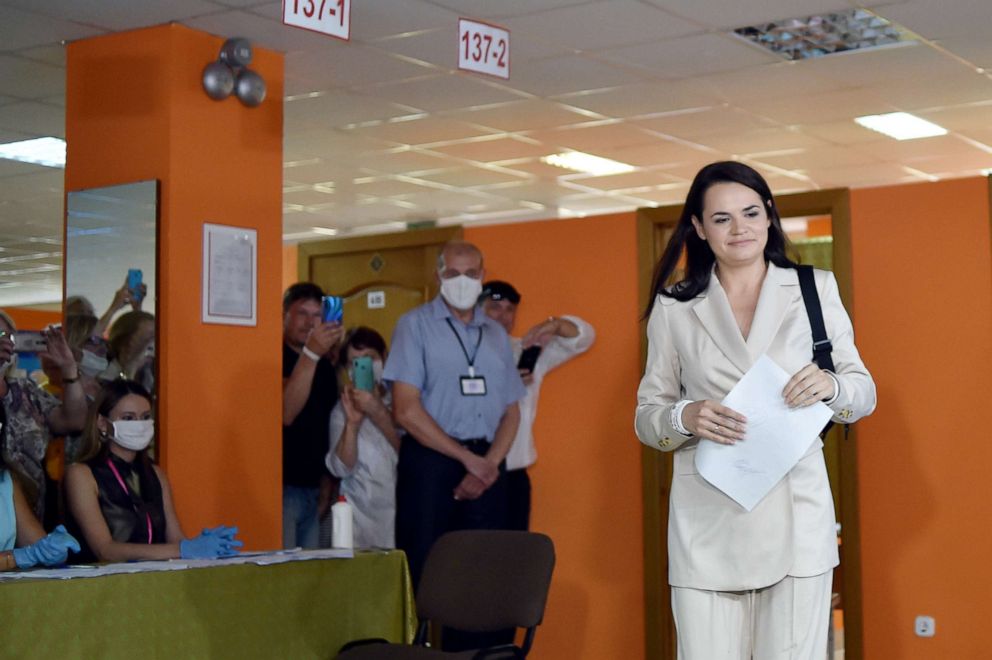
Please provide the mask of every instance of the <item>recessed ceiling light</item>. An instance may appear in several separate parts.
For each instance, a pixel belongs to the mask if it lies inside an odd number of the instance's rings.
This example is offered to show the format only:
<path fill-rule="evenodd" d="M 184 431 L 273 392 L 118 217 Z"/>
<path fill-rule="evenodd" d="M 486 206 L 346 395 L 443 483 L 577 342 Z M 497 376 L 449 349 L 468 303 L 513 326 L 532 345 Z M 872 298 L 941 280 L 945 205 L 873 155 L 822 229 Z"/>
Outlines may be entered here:
<path fill-rule="evenodd" d="M 635 171 L 635 166 L 577 151 L 570 151 L 541 157 L 541 162 L 563 168 L 598 176 L 602 176 Z"/>
<path fill-rule="evenodd" d="M 314 233 L 324 235 L 332 236 L 336 236 L 339 232 L 337 229 L 321 227 L 312 227 L 311 230 Z"/>
<path fill-rule="evenodd" d="M 836 53 L 891 45 L 902 42 L 916 41 L 913 35 L 902 28 L 871 12 L 863 9 L 852 9 L 847 11 L 789 19 L 738 28 L 731 33 L 755 43 L 768 50 L 792 60 L 820 57 Z"/>
<path fill-rule="evenodd" d="M 64 140 L 52 137 L 39 138 L 16 142 L 0 144 L 0 158 L 46 166 L 50 167 L 65 168 L 66 144 Z"/>
<path fill-rule="evenodd" d="M 898 140 L 905 140 L 945 135 L 948 131 L 941 126 L 904 112 L 894 112 L 883 114 L 858 117 L 854 121 L 860 125 Z"/>

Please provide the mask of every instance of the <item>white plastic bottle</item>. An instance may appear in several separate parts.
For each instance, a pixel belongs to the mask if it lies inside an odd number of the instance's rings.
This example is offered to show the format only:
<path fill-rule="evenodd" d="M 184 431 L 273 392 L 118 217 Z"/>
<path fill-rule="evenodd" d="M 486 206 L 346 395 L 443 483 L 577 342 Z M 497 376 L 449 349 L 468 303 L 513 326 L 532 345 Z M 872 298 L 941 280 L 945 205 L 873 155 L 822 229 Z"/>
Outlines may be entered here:
<path fill-rule="evenodd" d="M 332 547 L 342 549 L 351 549 L 354 547 L 353 536 L 353 511 L 351 506 L 344 495 L 340 495 L 337 502 L 331 507 L 332 517 Z"/>

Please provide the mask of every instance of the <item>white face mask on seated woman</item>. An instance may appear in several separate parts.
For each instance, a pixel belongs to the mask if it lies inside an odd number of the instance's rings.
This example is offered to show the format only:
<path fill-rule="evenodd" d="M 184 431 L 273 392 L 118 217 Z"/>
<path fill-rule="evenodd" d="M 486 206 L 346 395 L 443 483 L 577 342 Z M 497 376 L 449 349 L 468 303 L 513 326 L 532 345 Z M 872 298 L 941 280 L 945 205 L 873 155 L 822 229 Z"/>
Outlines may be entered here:
<path fill-rule="evenodd" d="M 114 433 L 112 440 L 120 446 L 133 451 L 140 451 L 146 449 L 154 436 L 154 422 L 151 418 L 142 420 L 118 420 L 112 422 Z"/>

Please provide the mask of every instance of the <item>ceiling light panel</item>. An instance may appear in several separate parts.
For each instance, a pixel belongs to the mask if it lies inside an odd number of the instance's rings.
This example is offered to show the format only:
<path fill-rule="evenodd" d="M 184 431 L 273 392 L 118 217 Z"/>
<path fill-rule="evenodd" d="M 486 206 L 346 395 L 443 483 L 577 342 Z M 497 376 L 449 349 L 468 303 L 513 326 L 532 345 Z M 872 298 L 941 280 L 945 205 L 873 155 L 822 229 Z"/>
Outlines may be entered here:
<path fill-rule="evenodd" d="M 854 121 L 860 125 L 898 140 L 906 140 L 945 135 L 948 131 L 942 127 L 933 123 L 905 112 L 894 112 L 885 114 L 856 117 Z"/>
<path fill-rule="evenodd" d="M 571 151 L 546 156 L 541 159 L 545 163 L 569 170 L 600 176 L 631 172 L 635 170 L 634 166 L 594 155 L 576 151 Z"/>
<path fill-rule="evenodd" d="M 64 140 L 52 137 L 44 137 L 4 144 L 0 144 L 0 158 L 50 167 L 65 168 L 66 144 Z"/>

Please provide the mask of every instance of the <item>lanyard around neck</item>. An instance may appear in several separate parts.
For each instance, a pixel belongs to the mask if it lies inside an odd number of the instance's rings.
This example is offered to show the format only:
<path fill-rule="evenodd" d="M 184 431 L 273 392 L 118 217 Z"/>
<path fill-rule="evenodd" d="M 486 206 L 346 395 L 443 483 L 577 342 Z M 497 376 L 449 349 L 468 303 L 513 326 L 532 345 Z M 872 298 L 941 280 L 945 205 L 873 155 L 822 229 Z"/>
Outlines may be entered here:
<path fill-rule="evenodd" d="M 132 498 L 132 493 L 121 476 L 115 465 L 113 464 L 112 459 L 108 457 L 107 459 L 107 463 L 121 487 L 128 496 Z M 149 513 L 145 510 L 145 514 L 147 526 L 148 539 L 147 543 L 152 544 L 153 539 L 152 528 L 152 524 Z M 131 501 L 136 510 L 138 509 Z"/>
<path fill-rule="evenodd" d="M 484 326 L 479 326 L 479 334 L 472 355 L 470 356 L 464 344 L 450 317 L 445 319 L 452 331 L 455 335 L 465 357 L 469 367 L 469 376 L 475 377 L 474 363 L 478 354 L 482 339 Z"/>

